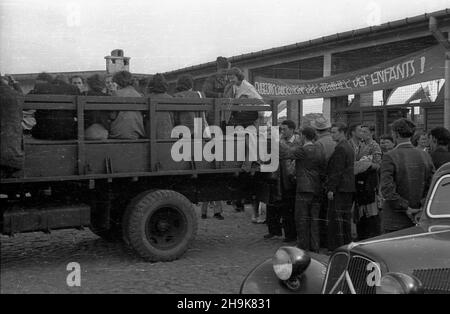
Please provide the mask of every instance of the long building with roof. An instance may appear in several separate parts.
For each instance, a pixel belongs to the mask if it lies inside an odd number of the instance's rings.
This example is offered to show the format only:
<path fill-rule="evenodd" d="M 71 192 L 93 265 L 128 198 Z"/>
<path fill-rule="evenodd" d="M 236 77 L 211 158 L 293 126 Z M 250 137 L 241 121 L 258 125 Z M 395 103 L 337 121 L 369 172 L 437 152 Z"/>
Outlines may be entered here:
<path fill-rule="evenodd" d="M 449 38 L 450 28 L 450 8 L 439 11 L 420 15 L 365 28 L 354 30 L 274 48 L 228 57 L 232 65 L 242 69 L 249 81 L 255 83 L 256 77 L 264 77 L 289 80 L 310 81 L 326 77 L 357 71 L 428 49 L 438 45 L 445 45 Z M 287 104 L 287 117 L 299 122 L 304 112 L 323 111 L 324 115 L 334 120 L 342 116 L 342 110 L 346 111 L 347 123 L 352 120 L 369 121 L 379 126 L 379 133 L 387 131 L 389 121 L 404 114 L 406 110 L 394 111 L 394 105 L 406 105 L 402 103 L 395 103 L 384 112 L 377 105 L 386 105 L 397 88 L 387 88 L 379 91 L 335 97 L 306 99 L 301 98 L 284 102 L 284 108 Z M 408 117 L 415 118 L 424 129 L 444 123 L 443 107 L 444 103 L 444 72 L 442 68 L 442 77 L 437 77 L 440 79 L 439 90 L 434 92 L 435 96 L 411 101 L 407 105 L 419 101 L 420 108 L 409 109 Z M 215 72 L 215 61 L 209 62 L 164 73 L 173 88 L 178 76 L 188 73 L 194 77 L 196 89 L 200 89 L 208 76 Z M 405 101 L 416 92 L 412 90 L 411 95 L 404 95 Z M 444 65 L 445 53 L 439 57 Z M 444 113 L 450 115 L 450 110 Z M 424 84 L 429 82 L 415 82 Z"/>

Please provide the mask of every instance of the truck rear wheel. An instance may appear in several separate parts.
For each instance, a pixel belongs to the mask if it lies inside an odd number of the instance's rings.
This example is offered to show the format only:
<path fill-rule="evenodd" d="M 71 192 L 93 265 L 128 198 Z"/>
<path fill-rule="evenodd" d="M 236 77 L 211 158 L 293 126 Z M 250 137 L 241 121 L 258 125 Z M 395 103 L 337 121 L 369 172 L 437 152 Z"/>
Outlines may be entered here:
<path fill-rule="evenodd" d="M 197 231 L 197 221 L 195 211 L 191 202 L 184 196 L 174 191 L 168 190 L 159 190 L 141 194 L 131 202 L 124 216 L 123 227 L 123 236 L 125 241 L 141 256 L 145 259 L 151 261 L 171 261 L 176 259 L 184 253 L 195 236 Z"/>

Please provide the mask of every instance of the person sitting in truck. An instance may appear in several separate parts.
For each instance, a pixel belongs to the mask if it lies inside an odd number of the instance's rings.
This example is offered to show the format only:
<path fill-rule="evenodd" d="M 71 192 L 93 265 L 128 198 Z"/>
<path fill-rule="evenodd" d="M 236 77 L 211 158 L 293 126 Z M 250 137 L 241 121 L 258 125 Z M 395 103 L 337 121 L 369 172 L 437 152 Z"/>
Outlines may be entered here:
<path fill-rule="evenodd" d="M 104 78 L 105 86 L 105 88 L 101 91 L 104 93 L 110 96 L 113 96 L 117 90 L 117 85 L 113 80 L 113 75 L 109 74 Z"/>
<path fill-rule="evenodd" d="M 165 111 L 156 112 L 156 138 L 161 139 L 170 139 L 172 130 L 174 125 L 173 116 L 171 112 Z M 153 76 L 148 85 L 147 90 L 147 94 L 152 98 L 172 98 L 172 96 L 167 93 L 168 89 L 168 84 L 163 74 L 158 73 Z M 150 134 L 150 125 L 147 116 L 144 121 L 146 128 L 147 134 Z"/>
<path fill-rule="evenodd" d="M 229 82 L 225 89 L 224 98 L 245 99 L 257 99 L 261 100 L 260 104 L 263 104 L 262 98 L 256 90 L 254 86 L 247 81 L 242 71 L 238 68 L 235 67 L 228 71 L 227 72 L 228 80 Z M 259 113 L 256 111 L 233 111 L 227 125 L 241 126 L 246 127 L 252 125 L 258 126 Z"/>
<path fill-rule="evenodd" d="M 108 137 L 110 124 L 109 120 L 109 116 L 110 112 L 103 110 L 96 110 L 94 111 L 90 110 L 85 112 L 85 138 L 88 140 L 106 140 Z M 86 83 L 89 90 L 86 93 L 87 96 L 109 96 L 102 91 L 105 87 L 102 79 L 99 74 L 94 74 L 86 79 Z"/>
<path fill-rule="evenodd" d="M 76 112 L 72 110 L 36 110 L 35 115 L 36 124 L 31 131 L 32 136 L 37 139 L 50 140 L 69 140 L 77 138 L 77 129 Z M 38 75 L 34 89 L 28 94 L 53 95 L 79 95 L 79 90 L 75 87 L 67 83 L 60 79 L 55 79 L 51 80 L 51 76 L 46 73 L 42 73 Z"/>
<path fill-rule="evenodd" d="M 35 110 L 22 110 L 22 114 L 23 114 L 21 125 L 23 130 L 23 134 L 26 135 L 30 134 L 32 128 L 35 126 L 36 122 L 34 116 Z M 24 95 L 24 93 L 18 81 L 16 81 L 12 75 L 4 75 L 6 76 L 1 79 L 4 80 L 4 84 L 8 85 L 9 86 L 19 94 L 17 95 Z"/>
<path fill-rule="evenodd" d="M 70 83 L 77 88 L 82 95 L 86 95 L 87 91 L 87 87 L 86 89 L 84 78 L 78 75 L 77 75 L 70 77 Z"/>
<path fill-rule="evenodd" d="M 225 88 L 228 83 L 226 71 L 230 69 L 231 65 L 227 58 L 218 56 L 216 60 L 216 72 L 207 78 L 202 88 L 203 92 L 207 98 L 221 98 L 224 96 L 224 92 Z"/>
<path fill-rule="evenodd" d="M 0 140 L 0 177 L 4 178 L 9 177 L 14 177 L 17 172 L 23 168 L 24 155 L 22 148 L 22 128 L 21 124 L 22 116 L 22 109 L 17 98 L 20 94 L 10 83 L 8 77 L 0 77 L 0 125 L 1 133 Z"/>
<path fill-rule="evenodd" d="M 204 94 L 199 91 L 195 91 L 193 88 L 194 83 L 191 75 L 182 75 L 177 79 L 176 88 L 177 92 L 173 96 L 176 98 L 204 98 Z M 179 125 L 183 125 L 189 128 L 192 137 L 194 135 L 194 118 L 202 118 L 202 133 L 207 124 L 205 114 L 205 112 L 195 112 L 179 111 L 174 114 L 174 122 L 175 126 Z"/>
<path fill-rule="evenodd" d="M 137 139 L 145 137 L 145 132 L 142 113 L 138 111 L 121 111 L 110 115 L 113 119 L 110 126 L 110 131 L 109 138 L 114 139 Z M 121 97 L 142 97 L 140 93 L 136 91 L 133 85 L 133 78 L 130 72 L 126 71 L 121 71 L 114 74 L 113 80 L 118 86 L 118 90 L 116 91 L 114 96 Z"/>
<path fill-rule="evenodd" d="M 216 60 L 216 72 L 208 77 L 203 84 L 202 91 L 207 98 L 223 98 L 225 89 L 228 83 L 227 72 L 231 67 L 231 63 L 224 57 L 219 56 Z M 213 111 L 206 114 L 206 118 L 209 124 L 215 124 Z M 220 122 L 223 130 L 226 124 L 225 118 L 222 118 Z"/>
<path fill-rule="evenodd" d="M 257 99 L 259 104 L 263 104 L 264 103 L 261 97 L 253 85 L 246 81 L 243 72 L 238 68 L 235 67 L 227 72 L 229 84 L 226 86 L 224 95 L 226 98 L 243 99 Z M 227 125 L 234 126 L 241 126 L 245 128 L 252 126 L 259 127 L 259 120 L 264 117 L 257 111 L 232 111 L 229 119 Z M 250 134 L 249 138 L 246 142 L 246 150 L 252 149 L 256 149 L 257 145 L 257 133 Z M 252 161 L 247 160 L 249 156 L 246 151 L 246 160 L 242 163 L 242 169 L 247 172 L 251 171 Z"/>

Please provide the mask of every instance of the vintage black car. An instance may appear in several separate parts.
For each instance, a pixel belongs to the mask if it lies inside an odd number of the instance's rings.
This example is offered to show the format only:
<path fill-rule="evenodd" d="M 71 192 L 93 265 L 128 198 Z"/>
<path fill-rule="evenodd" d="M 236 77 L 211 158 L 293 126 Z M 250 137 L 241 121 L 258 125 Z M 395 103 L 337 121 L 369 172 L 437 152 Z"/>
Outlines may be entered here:
<path fill-rule="evenodd" d="M 274 256 L 256 267 L 246 278 L 242 284 L 240 292 L 244 294 L 308 294 L 312 293 L 335 294 L 403 294 L 426 293 L 450 293 L 450 163 L 446 163 L 435 173 L 420 220 L 415 227 L 380 236 L 361 242 L 354 243 L 341 247 L 334 252 L 327 263 L 320 262 L 310 254 L 294 247 L 281 247 Z"/>

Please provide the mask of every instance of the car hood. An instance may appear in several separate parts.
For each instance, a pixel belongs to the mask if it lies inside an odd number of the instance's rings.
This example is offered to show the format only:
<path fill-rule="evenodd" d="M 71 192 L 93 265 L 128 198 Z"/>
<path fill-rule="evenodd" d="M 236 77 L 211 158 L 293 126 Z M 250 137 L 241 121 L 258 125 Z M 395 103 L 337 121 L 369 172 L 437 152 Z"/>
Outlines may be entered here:
<path fill-rule="evenodd" d="M 380 263 L 384 272 L 396 272 L 411 273 L 415 270 L 421 269 L 450 268 L 450 220 L 443 224 L 423 224 L 396 232 L 387 234 L 361 242 L 353 243 L 348 246 L 354 253 L 363 255 L 373 260 Z"/>

